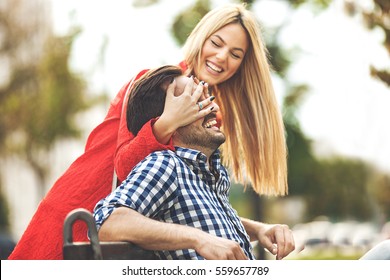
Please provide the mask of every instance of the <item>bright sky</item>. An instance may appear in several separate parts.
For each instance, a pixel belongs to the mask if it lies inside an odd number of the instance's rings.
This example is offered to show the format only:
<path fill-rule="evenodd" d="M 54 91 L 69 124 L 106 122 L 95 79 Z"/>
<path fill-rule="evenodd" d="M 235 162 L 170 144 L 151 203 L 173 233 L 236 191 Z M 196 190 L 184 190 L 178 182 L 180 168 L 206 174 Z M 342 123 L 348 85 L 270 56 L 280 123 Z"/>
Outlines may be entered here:
<path fill-rule="evenodd" d="M 390 109 L 390 90 L 382 83 L 369 78 L 369 64 L 384 67 L 389 66 L 389 57 L 381 45 L 383 35 L 379 32 L 370 33 L 365 30 L 358 18 L 349 18 L 343 13 L 340 0 L 336 0 L 327 11 L 316 15 L 306 9 L 302 8 L 294 14 L 289 14 L 282 1 L 263 0 L 253 7 L 260 20 L 270 26 L 289 19 L 289 24 L 282 37 L 283 44 L 288 48 L 298 47 L 302 49 L 302 54 L 297 57 L 289 75 L 292 81 L 310 84 L 311 90 L 298 113 L 302 128 L 309 138 L 315 140 L 317 151 L 322 154 L 333 153 L 365 159 L 390 172 Z M 52 2 L 53 12 L 53 25 L 57 33 L 66 33 L 71 22 L 70 11 L 74 11 L 73 21 L 81 25 L 84 31 L 76 41 L 72 65 L 76 71 L 82 72 L 88 79 L 88 83 L 93 90 L 105 90 L 113 97 L 125 82 L 141 69 L 154 67 L 163 64 L 176 64 L 182 57 L 180 48 L 174 42 L 169 30 L 175 15 L 195 1 L 160 0 L 159 4 L 147 8 L 137 9 L 133 8 L 130 0 L 103 1 L 83 0 L 47 0 Z M 105 36 L 109 40 L 103 64 L 97 67 L 99 54 Z M 278 96 L 283 96 L 283 88 L 275 81 Z M 215 6 L 230 1 L 213 1 Z"/>

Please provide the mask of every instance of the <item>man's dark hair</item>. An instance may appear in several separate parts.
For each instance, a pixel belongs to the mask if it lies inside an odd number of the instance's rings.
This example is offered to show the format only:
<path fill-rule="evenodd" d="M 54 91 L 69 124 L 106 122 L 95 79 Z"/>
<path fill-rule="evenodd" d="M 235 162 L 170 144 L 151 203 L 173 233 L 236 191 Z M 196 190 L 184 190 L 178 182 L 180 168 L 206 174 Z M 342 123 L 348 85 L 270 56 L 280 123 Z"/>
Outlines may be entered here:
<path fill-rule="evenodd" d="M 166 91 L 162 88 L 162 84 L 171 82 L 174 78 L 183 74 L 181 67 L 168 65 L 151 70 L 147 72 L 135 82 L 130 94 L 127 106 L 127 110 L 126 117 L 128 130 L 134 135 L 136 135 L 145 123 L 151 119 L 159 116 L 163 113 L 166 96 Z"/>

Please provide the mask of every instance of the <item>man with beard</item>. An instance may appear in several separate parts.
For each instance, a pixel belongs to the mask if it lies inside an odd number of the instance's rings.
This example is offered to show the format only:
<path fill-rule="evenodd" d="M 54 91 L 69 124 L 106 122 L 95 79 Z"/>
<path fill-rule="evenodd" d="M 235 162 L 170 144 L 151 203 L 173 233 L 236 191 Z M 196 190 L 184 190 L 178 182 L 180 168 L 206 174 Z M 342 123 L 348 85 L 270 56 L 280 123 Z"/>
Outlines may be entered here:
<path fill-rule="evenodd" d="M 101 241 L 129 241 L 145 249 L 153 250 L 159 259 L 255 259 L 251 244 L 251 240 L 258 240 L 260 244 L 281 259 L 294 250 L 294 239 L 287 225 L 269 225 L 238 217 L 237 213 L 229 203 L 230 182 L 228 172 L 221 163 L 219 148 L 225 141 L 225 135 L 217 125 L 217 114 L 220 108 L 208 94 L 207 84 L 182 75 L 181 68 L 174 66 L 164 66 L 157 69 L 149 71 L 139 79 L 130 93 L 127 110 L 128 129 L 135 135 L 146 122 L 161 115 L 164 108 L 165 98 L 174 98 L 180 94 L 187 94 L 189 102 L 193 102 L 197 109 L 209 108 L 207 115 L 199 113 L 199 118 L 194 122 L 176 130 L 171 139 L 176 151 L 166 150 L 152 153 L 148 156 L 133 169 L 125 181 L 108 196 L 97 204 L 94 210 L 94 215 Z"/>

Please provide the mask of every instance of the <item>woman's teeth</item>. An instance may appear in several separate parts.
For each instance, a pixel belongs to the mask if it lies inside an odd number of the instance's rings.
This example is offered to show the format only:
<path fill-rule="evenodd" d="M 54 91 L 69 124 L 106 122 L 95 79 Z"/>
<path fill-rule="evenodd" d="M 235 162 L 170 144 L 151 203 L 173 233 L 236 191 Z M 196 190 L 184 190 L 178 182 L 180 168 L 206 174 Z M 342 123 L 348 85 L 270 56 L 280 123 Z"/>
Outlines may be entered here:
<path fill-rule="evenodd" d="M 209 62 L 207 62 L 206 65 L 213 70 L 219 73 L 223 72 L 222 71 L 222 68 L 219 67 Z"/>

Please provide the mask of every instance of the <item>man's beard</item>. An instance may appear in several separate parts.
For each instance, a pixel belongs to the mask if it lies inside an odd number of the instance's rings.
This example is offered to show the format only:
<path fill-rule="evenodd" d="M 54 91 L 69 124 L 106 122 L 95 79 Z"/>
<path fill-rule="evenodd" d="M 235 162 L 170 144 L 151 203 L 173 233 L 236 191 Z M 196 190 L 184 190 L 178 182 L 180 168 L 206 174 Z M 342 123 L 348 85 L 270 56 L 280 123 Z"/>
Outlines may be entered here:
<path fill-rule="evenodd" d="M 213 152 L 220 147 L 220 145 L 224 143 L 226 139 L 224 134 L 222 132 L 218 133 L 213 132 L 207 133 L 207 130 L 205 131 L 194 130 L 194 128 L 190 126 L 181 128 L 177 131 L 180 135 L 180 140 L 186 147 L 198 150 L 208 150 Z"/>

